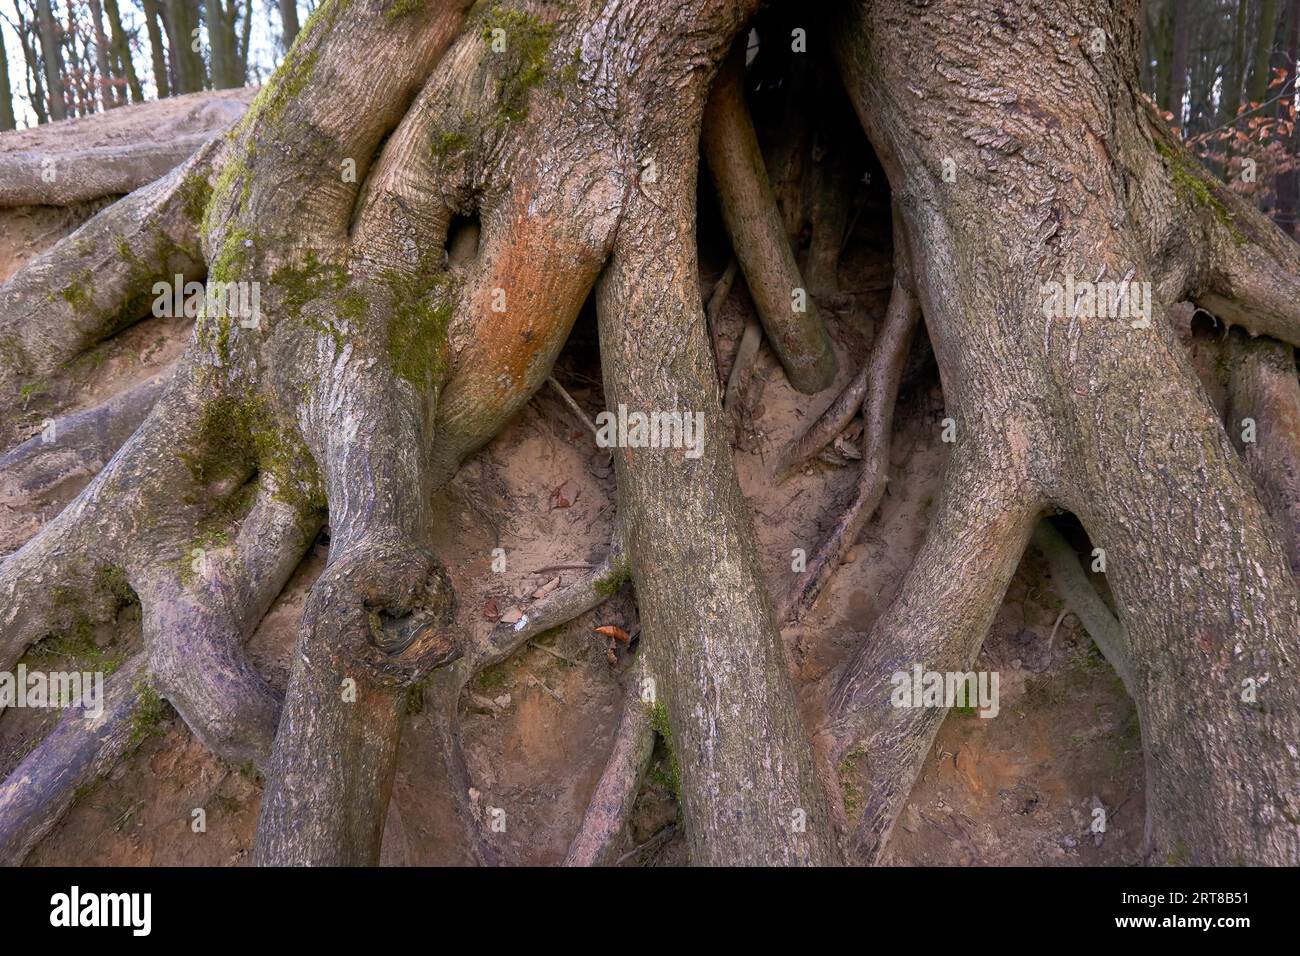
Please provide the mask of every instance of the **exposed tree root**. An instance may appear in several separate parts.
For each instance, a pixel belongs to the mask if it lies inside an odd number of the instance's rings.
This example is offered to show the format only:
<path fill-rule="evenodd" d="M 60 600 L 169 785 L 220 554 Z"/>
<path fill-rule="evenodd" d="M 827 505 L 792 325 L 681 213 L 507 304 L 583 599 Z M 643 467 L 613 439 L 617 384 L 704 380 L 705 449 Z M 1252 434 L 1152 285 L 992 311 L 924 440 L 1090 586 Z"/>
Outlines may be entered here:
<path fill-rule="evenodd" d="M 767 175 L 744 98 L 744 44 L 742 38 L 725 62 L 708 99 L 701 146 L 718 190 L 724 220 L 748 288 L 767 335 L 793 387 L 806 394 L 821 391 L 835 379 L 836 359 L 827 330 L 799 273 Z"/>
<path fill-rule="evenodd" d="M 837 860 L 836 835 L 815 773 L 805 731 L 788 680 L 783 648 L 765 592 L 748 517 L 735 476 L 699 293 L 692 238 L 695 215 L 694 137 L 677 126 L 658 151 L 659 191 L 653 202 L 638 194 L 630 199 L 612 259 L 598 287 L 597 300 L 606 401 L 634 409 L 702 415 L 703 435 L 697 450 L 628 447 L 615 456 L 618 487 L 642 623 L 648 671 L 665 710 L 682 766 L 682 805 L 692 860 L 699 864 L 828 863 Z M 645 363 L 647 351 L 663 358 Z"/>
<path fill-rule="evenodd" d="M 267 477 L 229 547 L 219 543 L 181 555 L 178 562 L 156 564 L 143 573 L 139 586 L 147 656 L 159 693 L 169 701 L 198 739 L 216 755 L 234 765 L 251 763 L 261 771 L 267 768 L 281 707 L 280 695 L 268 685 L 246 657 L 243 646 L 301 560 L 322 523 L 318 513 L 306 514 L 277 498 L 271 479 Z"/>
<path fill-rule="evenodd" d="M 1264 336 L 1252 338 L 1234 330 L 1229 340 L 1230 397 L 1226 426 L 1229 435 L 1243 457 L 1267 508 L 1280 529 L 1292 571 L 1300 580 L 1300 388 L 1292 346 Z"/>
<path fill-rule="evenodd" d="M 1073 549 L 1049 521 L 1045 519 L 1034 528 L 1033 540 L 1048 562 L 1055 589 L 1068 610 L 1077 616 L 1103 655 L 1115 670 L 1132 697 L 1137 689 L 1133 675 L 1128 638 L 1122 626 L 1089 581 Z"/>
<path fill-rule="evenodd" d="M 616 732 L 610 757 L 596 787 L 578 832 L 571 844 L 564 862 L 564 866 L 598 866 L 612 863 L 625 838 L 627 822 L 642 780 L 653 753 L 655 736 L 650 704 L 643 699 L 644 668 L 639 657 L 637 663 L 628 673 L 622 718 Z"/>
<path fill-rule="evenodd" d="M 155 298 L 151 288 L 156 281 L 171 283 L 178 274 L 186 281 L 201 279 L 207 270 L 199 246 L 199 216 L 209 174 L 214 143 L 181 167 L 105 209 L 40 256 L 23 266 L 0 287 L 0 395 L 12 394 L 23 380 L 48 377 L 96 344 L 147 315 Z"/>
<path fill-rule="evenodd" d="M 115 396 L 98 406 L 54 419 L 37 435 L 0 456 L 0 502 L 22 499 L 36 501 L 67 481 L 94 476 L 132 435 L 155 404 L 172 373 L 170 369 Z"/>
<path fill-rule="evenodd" d="M 798 621 L 810 610 L 849 548 L 853 545 L 884 495 L 888 474 L 894 408 L 901 379 L 920 309 L 914 292 L 904 236 L 895 236 L 895 280 L 886 315 L 867 367 L 786 454 L 780 470 L 787 473 L 821 450 L 846 425 L 854 410 L 849 402 L 857 396 L 860 381 L 865 392 L 862 470 L 852 503 L 817 549 L 792 586 L 781 607 L 781 620 Z"/>
<path fill-rule="evenodd" d="M 839 776 L 844 792 L 862 795 L 862 816 L 850 824 L 849 850 L 863 864 L 877 861 L 948 709 L 944 707 L 894 706 L 895 673 L 912 674 L 914 666 L 942 673 L 968 670 L 988 630 L 1038 517 L 1040 502 L 1023 492 L 1009 492 L 996 479 L 955 459 L 950 463 L 935 520 L 899 591 L 835 683 L 829 701 L 824 753 Z"/>
<path fill-rule="evenodd" d="M 198 93 L 136 105 L 131 110 L 114 110 L 7 134 L 6 153 L 0 161 L 0 207 L 27 205 L 70 205 L 109 196 L 123 195 L 158 180 L 240 119 L 256 90 L 249 88 Z"/>
<path fill-rule="evenodd" d="M 120 667 L 105 683 L 102 713 L 91 719 L 78 708 L 67 711 L 53 731 L 0 784 L 0 865 L 19 866 L 30 852 L 54 826 L 72 804 L 79 792 L 95 783 L 113 767 L 132 745 L 133 721 L 146 671 L 143 657 L 137 656 Z"/>

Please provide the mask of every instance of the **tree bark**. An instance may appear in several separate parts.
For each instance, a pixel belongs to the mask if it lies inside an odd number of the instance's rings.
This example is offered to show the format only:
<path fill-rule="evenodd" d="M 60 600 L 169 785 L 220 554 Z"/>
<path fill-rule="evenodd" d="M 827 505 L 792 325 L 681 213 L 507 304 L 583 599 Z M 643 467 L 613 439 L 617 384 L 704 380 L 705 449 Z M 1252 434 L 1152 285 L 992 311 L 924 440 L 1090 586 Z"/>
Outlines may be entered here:
<path fill-rule="evenodd" d="M 60 44 L 60 31 L 51 6 L 51 0 L 36 0 L 36 22 L 39 39 L 49 106 L 48 110 L 50 118 L 55 121 L 61 120 L 67 117 L 68 111 L 63 78 L 63 61 Z"/>
<path fill-rule="evenodd" d="M 1165 309 L 1184 295 L 1206 293 L 1207 263 L 1237 254 L 1217 208 L 1226 208 L 1242 230 L 1239 243 L 1295 261 L 1260 215 L 1226 195 L 1227 207 L 1197 205 L 1178 174 L 1196 163 L 1137 105 L 1137 4 L 1106 5 L 1079 0 L 1043 11 L 1021 7 L 994 26 L 980 4 L 957 1 L 920 9 L 895 1 L 855 6 L 840 35 L 839 56 L 847 87 L 887 173 L 915 251 L 919 291 L 956 437 L 938 536 L 932 532 L 898 599 L 838 684 L 832 706 L 830 754 L 835 762 L 858 751 L 906 754 L 906 783 L 888 784 L 874 771 L 856 846 L 868 859 L 877 854 L 937 725 L 931 710 L 898 712 L 879 697 L 902 654 L 935 670 L 966 669 L 1039 510 L 1053 504 L 1073 511 L 1107 556 L 1107 573 L 1129 636 L 1147 764 L 1148 830 L 1152 859 L 1173 862 L 1286 862 L 1300 853 L 1300 758 L 1279 743 L 1300 733 L 1292 641 L 1300 626 L 1296 587 L 1276 532 L 1165 322 Z M 1150 282 L 1151 324 L 1079 315 L 1074 302 L 1062 318 L 1044 305 L 1049 284 L 1068 275 L 1076 281 Z M 996 548 L 1004 563 L 968 583 L 972 596 L 953 609 L 967 625 L 960 641 L 932 594 L 941 584 L 933 572 L 961 559 L 960 541 L 979 528 L 981 556 Z M 1012 492 L 980 515 L 966 516 L 958 499 L 985 500 L 997 485 Z M 936 663 L 917 640 L 918 619 L 945 643 Z M 999 209 L 997 238 L 977 223 L 989 208 Z M 1267 314 L 1289 327 L 1294 305 L 1278 303 Z M 1018 110 L 985 92 L 1018 88 Z M 1115 230 L 1099 227 L 1116 209 L 1127 213 Z M 1190 229 L 1202 241 L 1161 243 Z M 1216 515 L 1208 521 L 1198 503 L 1211 501 Z M 1196 673 L 1195 695 L 1179 682 Z M 947 69 L 959 48 L 963 70 Z M 1266 686 L 1261 699 L 1243 691 Z"/>
<path fill-rule="evenodd" d="M 157 0 L 142 0 L 142 8 L 150 44 L 152 71 L 158 98 L 167 98 L 170 94 L 169 71 L 165 53 L 160 24 L 162 15 Z"/>

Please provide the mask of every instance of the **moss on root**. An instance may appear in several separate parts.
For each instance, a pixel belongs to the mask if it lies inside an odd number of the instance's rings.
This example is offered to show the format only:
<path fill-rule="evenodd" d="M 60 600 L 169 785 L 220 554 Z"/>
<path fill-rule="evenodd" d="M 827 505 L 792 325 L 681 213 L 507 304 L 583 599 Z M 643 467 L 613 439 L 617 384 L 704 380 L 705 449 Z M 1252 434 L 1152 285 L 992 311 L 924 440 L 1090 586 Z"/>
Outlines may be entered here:
<path fill-rule="evenodd" d="M 447 273 L 435 273 L 429 278 L 405 276 L 390 270 L 384 277 L 389 303 L 386 349 L 393 370 L 400 377 L 422 389 L 434 387 L 446 371 L 446 351 L 448 331 L 453 315 L 457 289 L 456 284 Z"/>
<path fill-rule="evenodd" d="M 136 747 L 150 736 L 159 731 L 163 722 L 168 716 L 169 707 L 147 680 L 141 677 L 136 686 L 139 697 L 131 716 L 130 727 L 129 746 Z"/>
<path fill-rule="evenodd" d="M 522 121 L 528 114 L 528 98 L 531 90 L 544 80 L 547 74 L 546 66 L 554 27 L 524 11 L 493 3 L 481 13 L 481 36 L 485 43 L 504 40 L 504 49 L 490 54 L 498 59 L 498 103 L 497 122 Z"/>
<path fill-rule="evenodd" d="M 680 801 L 681 787 L 680 767 L 669 722 L 668 714 L 665 706 L 662 701 L 656 701 L 652 708 L 651 716 L 653 728 L 663 743 L 668 774 L 668 778 L 665 782 Z"/>
<path fill-rule="evenodd" d="M 300 435 L 292 428 L 279 423 L 268 407 L 258 399 L 223 396 L 208 403 L 200 417 L 197 452 L 181 455 L 196 481 L 205 484 L 224 477 L 240 477 L 254 470 L 269 477 L 273 481 L 276 497 L 305 513 L 325 510 L 326 502 L 318 471 Z"/>
<path fill-rule="evenodd" d="M 1237 245 L 1245 244 L 1246 239 L 1235 223 L 1232 214 L 1215 194 L 1212 185 L 1206 178 L 1207 174 L 1194 165 L 1195 161 L 1180 155 L 1164 143 L 1156 143 L 1157 152 L 1167 161 L 1173 187 L 1176 193 L 1185 200 L 1200 208 L 1208 209 L 1219 223 L 1228 229 Z"/>

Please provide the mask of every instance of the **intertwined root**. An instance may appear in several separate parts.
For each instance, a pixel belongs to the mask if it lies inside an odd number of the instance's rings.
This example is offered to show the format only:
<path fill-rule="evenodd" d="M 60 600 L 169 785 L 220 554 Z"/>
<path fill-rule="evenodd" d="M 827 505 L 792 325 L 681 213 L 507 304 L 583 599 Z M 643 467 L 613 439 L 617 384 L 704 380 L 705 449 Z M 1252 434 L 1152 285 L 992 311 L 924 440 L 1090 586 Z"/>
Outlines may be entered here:
<path fill-rule="evenodd" d="M 654 207 L 661 188 L 643 160 L 668 167 L 674 204 L 689 197 L 678 171 L 697 134 L 700 114 L 681 116 L 672 91 L 692 83 L 702 106 L 707 64 L 719 60 L 747 15 L 740 5 L 681 10 L 700 27 L 686 50 L 658 36 L 670 23 L 647 23 L 616 4 L 481 10 L 464 24 L 464 4 L 435 4 L 391 18 L 380 1 L 351 5 L 347 29 L 334 29 L 341 6 L 328 4 L 231 136 L 210 144 L 184 166 L 111 208 L 4 287 L 13 377 L 49 372 L 142 313 L 144 289 L 172 275 L 260 286 L 261 316 L 205 314 L 185 359 L 147 419 L 71 506 L 0 569 L 6 600 L 5 658 L 12 658 L 59 625 L 57 607 L 41 598 L 53 582 L 77 578 L 82 560 L 118 569 L 143 608 L 145 654 L 140 666 L 203 742 L 227 759 L 267 768 L 256 858 L 262 862 L 364 863 L 376 858 L 407 690 L 437 672 L 452 777 L 464 768 L 453 720 L 464 681 L 525 642 L 540 626 L 568 619 L 599 602 L 628 575 L 621 543 L 591 579 L 534 609 L 533 625 L 467 649 L 449 633 L 453 596 L 427 542 L 430 498 L 543 382 L 612 246 L 632 194 Z M 329 508 L 330 561 L 311 590 L 284 702 L 248 663 L 241 646 L 320 526 Z M 6 459 L 15 486 L 50 480 L 52 450 L 29 447 Z M 127 423 L 156 397 L 148 390 L 113 409 L 62 423 L 77 435 L 103 418 Z M 488 44 L 496 16 L 513 35 L 503 53 Z M 617 828 L 607 813 L 586 844 L 605 845 Z M 667 223 L 641 218 L 638 241 L 653 241 Z M 121 750 L 81 735 L 103 765 Z M 90 583 L 73 596 L 93 611 L 98 591 Z M 794 318 L 786 306 L 770 318 L 774 334 Z M 629 35 L 649 54 L 625 63 Z M 732 106 L 730 130 L 747 128 L 742 106 Z M 98 281 L 83 295 L 75 281 L 92 270 Z M 66 294 L 36 301 L 53 278 Z M 732 176 L 737 195 L 753 193 L 754 182 Z M 475 229 L 451 233 L 456 217 L 475 219 Z M 811 789 L 790 802 L 816 808 Z M 530 90 L 543 69 L 556 77 Z M 737 244 L 756 241 L 737 226 Z M 53 745 L 35 759 L 57 760 Z"/>

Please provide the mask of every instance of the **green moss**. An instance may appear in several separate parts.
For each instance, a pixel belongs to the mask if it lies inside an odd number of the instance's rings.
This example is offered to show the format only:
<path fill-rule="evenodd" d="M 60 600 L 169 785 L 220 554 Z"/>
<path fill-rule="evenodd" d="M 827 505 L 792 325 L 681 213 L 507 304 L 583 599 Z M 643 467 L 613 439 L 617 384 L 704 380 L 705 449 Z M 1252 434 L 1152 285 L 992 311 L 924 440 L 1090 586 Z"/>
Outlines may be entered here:
<path fill-rule="evenodd" d="M 509 683 L 509 675 L 506 669 L 506 663 L 503 663 L 486 668 L 475 677 L 475 683 L 479 690 L 486 694 L 491 694 L 506 688 Z"/>
<path fill-rule="evenodd" d="M 1245 237 L 1237 227 L 1231 213 L 1216 195 L 1206 172 L 1194 165 L 1194 161 L 1178 154 L 1166 144 L 1157 142 L 1156 149 L 1166 161 L 1169 167 L 1173 187 L 1178 194 L 1199 207 L 1209 209 L 1219 223 L 1229 230 L 1236 244 L 1241 245 L 1245 243 Z"/>
<path fill-rule="evenodd" d="M 221 213 L 227 211 L 235 200 L 234 194 L 235 186 L 239 184 L 238 206 L 247 206 L 251 186 L 252 178 L 246 159 L 233 158 L 227 161 L 223 166 L 210 190 L 209 196 L 202 216 L 200 228 L 202 236 L 206 239 L 211 236 L 216 224 L 216 217 Z"/>
<path fill-rule="evenodd" d="M 89 269 L 80 271 L 67 285 L 57 291 L 57 296 L 63 299 L 78 312 L 90 312 L 95 307 L 89 289 L 93 277 Z"/>
<path fill-rule="evenodd" d="M 138 599 L 130 585 L 125 570 L 119 565 L 108 565 L 101 568 L 95 575 L 95 581 L 96 587 L 107 592 L 121 604 L 133 603 Z"/>
<path fill-rule="evenodd" d="M 419 387 L 426 388 L 433 387 L 445 372 L 447 332 L 453 315 L 457 284 L 446 274 L 423 269 L 416 270 L 417 275 L 431 278 L 412 278 L 390 271 L 383 277 L 387 286 L 389 310 L 386 345 L 388 357 L 396 374 Z"/>
<path fill-rule="evenodd" d="M 631 580 L 631 563 L 624 557 L 615 563 L 609 574 L 597 579 L 595 583 L 595 589 L 602 599 L 608 598 L 617 593 L 625 583 Z"/>
<path fill-rule="evenodd" d="M 455 130 L 444 132 L 433 140 L 432 151 L 435 158 L 441 159 L 463 148 L 466 142 L 466 137 L 462 132 Z"/>
<path fill-rule="evenodd" d="M 424 0 L 395 0 L 385 13 L 385 19 L 392 21 L 418 11 L 424 7 Z"/>
<path fill-rule="evenodd" d="M 162 723 L 168 716 L 168 706 L 146 680 L 142 679 L 137 684 L 139 699 L 131 715 L 130 727 L 129 746 L 134 747 L 143 742 L 146 738 L 159 731 Z"/>
<path fill-rule="evenodd" d="M 203 221 L 213 193 L 213 189 L 206 176 L 198 173 L 194 173 L 187 176 L 182 182 L 179 189 L 179 195 L 184 212 L 195 224 Z"/>
<path fill-rule="evenodd" d="M 863 793 L 854 781 L 857 770 L 855 763 L 867 755 L 863 747 L 855 747 L 844 755 L 837 769 L 845 813 L 851 816 L 862 807 Z"/>
<path fill-rule="evenodd" d="M 680 799 L 681 789 L 680 767 L 675 748 L 667 711 L 662 701 L 656 701 L 652 708 L 652 726 L 662 741 L 665 749 L 665 756 L 668 774 L 668 784 L 675 795 Z"/>
<path fill-rule="evenodd" d="M 248 267 L 253 236 L 247 229 L 237 228 L 231 230 L 225 237 L 220 248 L 213 257 L 209 267 L 209 280 L 219 282 L 234 282 Z"/>
<path fill-rule="evenodd" d="M 485 43 L 492 44 L 495 30 L 504 31 L 504 51 L 492 51 L 492 55 L 500 60 L 498 79 L 498 122 L 519 121 L 528 115 L 528 97 L 531 90 L 546 77 L 546 62 L 554 28 L 528 13 L 495 3 L 484 14 L 481 35 Z"/>
<path fill-rule="evenodd" d="M 197 482 L 205 484 L 224 477 L 240 477 L 254 469 L 271 477 L 275 484 L 277 497 L 304 512 L 325 510 L 325 500 L 318 473 L 307 448 L 295 430 L 281 425 L 265 405 L 256 399 L 224 396 L 208 404 L 200 419 L 197 452 L 181 455 Z"/>
<path fill-rule="evenodd" d="M 300 322 L 332 339 L 337 357 L 346 342 L 343 331 L 324 318 L 314 315 L 304 316 L 304 307 L 315 299 L 334 297 L 333 312 L 357 328 L 364 321 L 369 305 L 360 293 L 347 289 L 348 277 L 346 269 L 338 264 L 321 262 L 313 252 L 309 252 L 303 267 L 285 267 L 276 271 L 271 280 L 282 295 L 284 312 L 294 321 Z"/>

